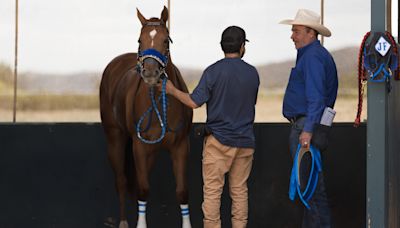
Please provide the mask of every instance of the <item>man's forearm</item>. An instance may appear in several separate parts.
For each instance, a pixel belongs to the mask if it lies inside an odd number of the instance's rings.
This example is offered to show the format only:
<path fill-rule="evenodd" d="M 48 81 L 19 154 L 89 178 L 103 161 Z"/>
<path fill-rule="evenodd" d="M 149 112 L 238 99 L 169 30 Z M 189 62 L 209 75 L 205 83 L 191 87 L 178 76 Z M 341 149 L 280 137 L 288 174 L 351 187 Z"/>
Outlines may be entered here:
<path fill-rule="evenodd" d="M 176 98 L 181 102 L 187 106 L 193 109 L 199 108 L 198 107 L 198 106 L 191 98 L 189 94 L 181 91 L 177 89 L 174 89 L 171 94 L 172 95 Z"/>

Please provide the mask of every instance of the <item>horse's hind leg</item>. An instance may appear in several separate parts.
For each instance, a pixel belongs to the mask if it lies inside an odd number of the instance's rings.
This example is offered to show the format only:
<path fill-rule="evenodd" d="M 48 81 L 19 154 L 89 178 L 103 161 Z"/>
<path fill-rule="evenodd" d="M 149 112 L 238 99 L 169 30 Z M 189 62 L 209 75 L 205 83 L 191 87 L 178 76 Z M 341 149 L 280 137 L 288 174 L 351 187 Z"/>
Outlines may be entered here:
<path fill-rule="evenodd" d="M 189 213 L 188 199 L 187 182 L 186 178 L 187 166 L 187 161 L 189 148 L 189 144 L 188 139 L 183 141 L 175 148 L 171 148 L 170 152 L 173 165 L 173 169 L 176 181 L 177 186 L 176 187 L 176 196 L 180 204 L 182 217 L 182 228 L 191 228 L 190 218 Z"/>
<path fill-rule="evenodd" d="M 108 158 L 111 164 L 114 173 L 119 200 L 120 214 L 120 223 L 119 228 L 128 228 L 125 205 L 126 196 L 127 192 L 127 179 L 125 171 L 125 151 L 126 147 L 127 139 L 126 135 L 120 130 L 115 128 L 110 128 L 112 129 L 107 129 L 106 133 L 108 145 Z"/>

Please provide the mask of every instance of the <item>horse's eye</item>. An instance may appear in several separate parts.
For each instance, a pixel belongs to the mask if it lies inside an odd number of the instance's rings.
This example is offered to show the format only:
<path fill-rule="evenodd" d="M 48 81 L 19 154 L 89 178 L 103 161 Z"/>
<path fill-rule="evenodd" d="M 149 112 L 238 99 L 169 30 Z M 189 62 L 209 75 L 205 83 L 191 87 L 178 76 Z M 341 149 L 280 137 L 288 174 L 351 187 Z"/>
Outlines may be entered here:
<path fill-rule="evenodd" d="M 164 42 L 164 44 L 168 44 L 169 43 L 169 39 L 165 39 Z"/>
<path fill-rule="evenodd" d="M 141 42 L 140 38 L 138 41 L 139 45 Z"/>

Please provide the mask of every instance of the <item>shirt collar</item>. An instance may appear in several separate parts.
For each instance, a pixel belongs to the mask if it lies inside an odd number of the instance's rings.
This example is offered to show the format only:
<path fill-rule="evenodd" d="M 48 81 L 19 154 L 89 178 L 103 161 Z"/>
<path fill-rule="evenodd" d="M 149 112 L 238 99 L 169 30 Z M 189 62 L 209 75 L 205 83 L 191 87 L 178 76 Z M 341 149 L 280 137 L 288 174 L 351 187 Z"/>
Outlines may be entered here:
<path fill-rule="evenodd" d="M 315 40 L 309 44 L 303 47 L 298 49 L 297 51 L 298 51 L 297 55 L 297 59 L 301 58 L 301 57 L 305 52 L 313 47 L 318 46 L 316 45 L 320 45 L 320 41 L 317 39 Z"/>

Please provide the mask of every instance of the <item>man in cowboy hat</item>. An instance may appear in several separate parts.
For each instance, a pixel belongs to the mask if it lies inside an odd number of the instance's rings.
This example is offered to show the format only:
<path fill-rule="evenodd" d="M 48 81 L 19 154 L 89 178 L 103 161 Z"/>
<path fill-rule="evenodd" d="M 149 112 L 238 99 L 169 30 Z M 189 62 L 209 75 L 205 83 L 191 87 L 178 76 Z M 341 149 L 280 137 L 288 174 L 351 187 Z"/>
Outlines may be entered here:
<path fill-rule="evenodd" d="M 291 19 L 281 21 L 280 24 L 292 25 L 292 33 L 291 37 L 297 50 L 296 66 L 292 68 L 283 103 L 283 115 L 291 122 L 292 126 L 289 139 L 291 155 L 294 157 L 299 142 L 302 147 L 308 148 L 312 139 L 314 128 L 319 123 L 324 110 L 327 106 L 333 108 L 337 95 L 338 83 L 337 72 L 335 63 L 331 55 L 320 43 L 318 39 L 318 35 L 329 37 L 331 36 L 331 31 L 320 23 L 320 16 L 315 12 L 305 9 L 300 9 L 293 20 Z M 331 227 L 331 218 L 322 171 L 319 176 L 318 184 L 314 194 L 309 204 L 311 209 L 304 209 L 302 228 L 311 227 L 320 228 Z M 309 172 L 304 172 L 303 168 L 300 172 L 301 178 L 307 181 Z M 302 167 L 308 166 L 302 162 Z"/>

